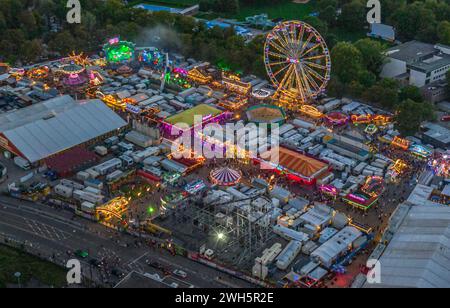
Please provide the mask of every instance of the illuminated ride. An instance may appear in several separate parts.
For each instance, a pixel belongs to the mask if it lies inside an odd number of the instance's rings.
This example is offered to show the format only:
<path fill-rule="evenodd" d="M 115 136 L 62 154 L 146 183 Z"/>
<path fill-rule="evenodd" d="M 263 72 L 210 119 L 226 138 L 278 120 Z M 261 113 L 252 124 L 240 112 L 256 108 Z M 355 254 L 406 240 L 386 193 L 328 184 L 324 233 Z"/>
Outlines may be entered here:
<path fill-rule="evenodd" d="M 365 133 L 370 135 L 374 135 L 378 130 L 378 127 L 374 124 L 369 124 L 364 130 Z"/>
<path fill-rule="evenodd" d="M 355 114 L 351 115 L 351 120 L 354 125 L 363 124 L 373 124 L 377 126 L 385 126 L 388 124 L 392 123 L 393 120 L 391 116 L 387 115 L 379 114 L 381 115 L 361 114 Z"/>
<path fill-rule="evenodd" d="M 400 159 L 397 159 L 392 166 L 388 169 L 387 174 L 391 181 L 395 182 L 407 169 L 408 168 L 406 162 Z"/>
<path fill-rule="evenodd" d="M 409 149 L 410 153 L 420 158 L 425 158 L 423 159 L 429 158 L 432 154 L 432 150 L 420 144 L 412 144 Z"/>
<path fill-rule="evenodd" d="M 378 197 L 383 192 L 384 188 L 384 180 L 382 177 L 376 176 L 368 176 L 364 184 L 361 188 L 361 191 L 373 197 Z"/>
<path fill-rule="evenodd" d="M 122 111 L 125 111 L 127 108 L 127 103 L 119 99 L 112 95 L 106 95 L 100 91 L 96 91 L 94 94 L 94 96 L 100 99 L 109 107 L 113 109 L 118 109 Z"/>
<path fill-rule="evenodd" d="M 138 56 L 138 59 L 142 64 L 147 65 L 155 69 L 163 69 L 165 65 L 165 54 L 162 52 L 157 48 L 149 48 L 141 51 Z"/>
<path fill-rule="evenodd" d="M 358 191 L 354 192 L 348 194 L 342 198 L 345 202 L 357 208 L 361 209 L 365 211 L 371 208 L 378 200 L 384 189 L 384 178 L 377 176 L 368 176 L 364 184 Z"/>
<path fill-rule="evenodd" d="M 318 31 L 306 23 L 299 21 L 288 21 L 282 23 L 277 26 L 268 34 L 265 45 L 264 53 L 266 70 L 270 79 L 277 89 L 277 94 L 291 98 L 295 102 L 303 104 L 311 101 L 324 92 L 327 84 L 330 79 L 331 64 L 331 60 L 329 51 L 324 40 Z M 297 106 L 290 105 L 292 109 Z"/>
<path fill-rule="evenodd" d="M 252 96 L 257 99 L 262 100 L 263 100 L 271 96 L 271 93 L 269 91 L 262 89 L 257 89 L 259 90 L 255 90 L 252 92 Z"/>
<path fill-rule="evenodd" d="M 188 82 L 187 78 L 188 74 L 188 71 L 182 68 L 175 67 L 170 71 L 166 73 L 165 72 L 164 78 L 166 83 L 169 84 L 175 84 L 183 88 L 187 89 L 192 87 L 192 85 Z"/>
<path fill-rule="evenodd" d="M 37 80 L 46 79 L 49 75 L 50 70 L 47 66 L 43 66 L 41 67 L 33 68 L 27 71 L 27 77 L 33 80 Z"/>
<path fill-rule="evenodd" d="M 72 51 L 72 53 L 70 53 L 67 59 L 70 62 L 68 63 L 73 63 L 77 65 L 85 67 L 91 65 L 91 62 L 88 56 L 81 52 L 80 54 L 75 53 L 75 51 Z"/>
<path fill-rule="evenodd" d="M 371 123 L 372 119 L 372 117 L 370 114 L 366 114 L 358 115 L 355 114 L 351 115 L 351 120 L 354 125 L 363 124 L 367 124 Z"/>
<path fill-rule="evenodd" d="M 409 140 L 401 138 L 397 136 L 395 136 L 391 143 L 392 146 L 399 148 L 406 151 L 407 150 L 408 150 L 411 144 L 411 143 Z"/>
<path fill-rule="evenodd" d="M 135 57 L 135 44 L 127 41 L 122 41 L 118 38 L 113 38 L 108 41 L 108 43 L 103 46 L 103 50 L 105 54 L 107 62 L 110 63 L 115 64 L 133 61 Z"/>
<path fill-rule="evenodd" d="M 123 197 L 118 197 L 111 200 L 102 206 L 96 208 L 95 213 L 97 220 L 104 222 L 110 223 L 112 218 L 116 218 L 125 228 L 127 226 L 127 222 L 125 216 L 128 210 L 129 201 Z"/>
<path fill-rule="evenodd" d="M 241 181 L 242 177 L 242 173 L 240 171 L 225 167 L 226 168 L 221 168 L 212 170 L 210 174 L 210 180 L 214 185 L 223 186 L 233 186 L 237 184 Z"/>
<path fill-rule="evenodd" d="M 77 87 L 81 86 L 86 85 L 89 78 L 85 68 L 83 66 L 73 63 L 71 64 L 63 65 L 54 72 L 62 75 L 62 80 L 64 85 L 66 86 L 73 87 Z"/>
<path fill-rule="evenodd" d="M 429 166 L 435 175 L 443 177 L 447 179 L 450 178 L 450 151 L 448 151 L 444 153 L 438 153 L 434 154 L 434 157 L 430 157 L 428 162 L 428 166 Z"/>
<path fill-rule="evenodd" d="M 301 105 L 299 111 L 302 113 L 310 117 L 315 119 L 319 119 L 323 117 L 324 115 L 323 113 L 319 111 L 316 107 L 309 105 Z"/>
<path fill-rule="evenodd" d="M 327 123 L 333 126 L 341 126 L 347 124 L 349 120 L 349 116 L 344 113 L 340 112 L 331 112 L 325 115 L 325 119 Z"/>
<path fill-rule="evenodd" d="M 335 186 L 328 184 L 323 184 L 325 185 L 320 185 L 318 188 L 321 193 L 334 198 L 338 197 L 339 191 Z"/>
<path fill-rule="evenodd" d="M 23 78 L 26 74 L 26 73 L 25 69 L 21 68 L 11 68 L 8 73 L 17 80 L 19 80 Z"/>

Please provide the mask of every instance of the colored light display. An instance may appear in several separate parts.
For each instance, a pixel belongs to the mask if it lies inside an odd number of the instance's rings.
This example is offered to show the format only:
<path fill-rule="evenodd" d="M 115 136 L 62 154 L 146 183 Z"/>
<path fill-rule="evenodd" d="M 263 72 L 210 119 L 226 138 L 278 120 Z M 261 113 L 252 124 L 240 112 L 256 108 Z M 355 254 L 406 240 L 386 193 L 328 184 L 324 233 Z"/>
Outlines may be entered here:
<path fill-rule="evenodd" d="M 344 125 L 348 122 L 349 118 L 346 114 L 339 112 L 330 112 L 332 113 L 328 113 L 325 117 L 326 121 L 331 125 L 336 126 L 340 126 Z"/>
<path fill-rule="evenodd" d="M 287 107 L 296 108 L 299 102 L 303 104 L 311 101 L 324 92 L 326 86 L 330 78 L 331 64 L 331 59 L 329 51 L 324 40 L 318 31 L 306 23 L 299 21 L 288 21 L 278 24 L 267 36 L 264 51 L 264 57 L 266 69 L 269 77 L 277 89 L 280 95 L 287 96 L 295 100 Z"/>
<path fill-rule="evenodd" d="M 396 136 L 393 140 L 392 139 L 391 145 L 402 149 L 406 151 L 410 146 L 410 141 Z"/>
<path fill-rule="evenodd" d="M 435 154 L 434 157 L 430 157 L 428 163 L 429 169 L 430 167 L 437 176 L 441 176 L 445 178 L 449 178 L 450 176 L 450 154 L 448 150 L 447 153 L 443 153 Z"/>
<path fill-rule="evenodd" d="M 384 186 L 384 179 L 378 176 L 368 176 L 364 184 L 361 189 L 361 191 L 373 197 L 378 197 L 383 192 Z"/>
<path fill-rule="evenodd" d="M 142 51 L 139 55 L 138 60 L 143 64 L 151 66 L 152 68 L 161 69 L 164 65 L 165 60 L 164 62 L 165 55 L 160 50 L 156 48 L 151 48 L 153 49 L 147 49 Z"/>
<path fill-rule="evenodd" d="M 409 151 L 413 154 L 422 158 L 427 158 L 431 156 L 432 155 L 432 151 L 426 147 L 422 145 L 418 144 L 413 144 L 409 149 Z"/>
<path fill-rule="evenodd" d="M 116 63 L 127 62 L 133 60 L 135 55 L 135 45 L 132 43 L 124 41 L 118 41 L 114 40 L 109 42 L 108 44 L 104 45 L 103 49 L 105 53 L 107 61 L 110 63 Z"/>
<path fill-rule="evenodd" d="M 300 108 L 300 112 L 301 112 L 313 118 L 318 118 L 316 119 L 323 117 L 323 113 L 319 111 L 316 107 L 309 105 L 302 105 Z"/>
<path fill-rule="evenodd" d="M 318 190 L 325 194 L 330 196 L 335 197 L 338 195 L 338 190 L 335 186 L 331 185 L 320 185 Z"/>

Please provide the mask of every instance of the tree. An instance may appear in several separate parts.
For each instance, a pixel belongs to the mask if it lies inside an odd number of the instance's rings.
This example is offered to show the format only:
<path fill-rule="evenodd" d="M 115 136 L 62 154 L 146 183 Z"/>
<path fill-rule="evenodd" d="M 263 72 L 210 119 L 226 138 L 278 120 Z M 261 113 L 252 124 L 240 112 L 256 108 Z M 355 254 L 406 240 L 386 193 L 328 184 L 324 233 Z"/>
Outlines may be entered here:
<path fill-rule="evenodd" d="M 35 39 L 31 41 L 26 41 L 23 45 L 22 51 L 22 55 L 26 61 L 31 62 L 33 62 L 37 60 L 41 55 L 43 51 L 42 44 L 41 40 Z"/>
<path fill-rule="evenodd" d="M 384 47 L 380 42 L 369 38 L 365 38 L 357 41 L 354 45 L 360 52 L 362 56 L 362 60 L 365 67 L 373 74 L 378 75 L 381 71 L 382 67 L 385 57 L 383 53 Z"/>
<path fill-rule="evenodd" d="M 319 15 L 320 19 L 327 23 L 329 26 L 335 24 L 337 18 L 336 7 L 330 6 L 329 6 L 320 11 L 319 9 Z"/>
<path fill-rule="evenodd" d="M 400 91 L 399 95 L 399 99 L 400 101 L 404 101 L 408 99 L 412 100 L 416 102 L 421 102 L 423 101 L 423 97 L 418 87 L 411 85 L 410 85 L 403 87 Z"/>
<path fill-rule="evenodd" d="M 424 121 L 433 120 L 435 117 L 433 108 L 431 104 L 424 102 L 416 102 L 412 100 L 408 99 L 399 104 L 396 110 L 396 114 L 395 118 L 396 122 L 395 126 L 399 131 L 402 135 L 407 136 L 413 135 L 419 131 L 421 123 Z"/>
<path fill-rule="evenodd" d="M 440 43 L 450 45 L 450 22 L 448 21 L 443 21 L 439 23 L 437 29 L 437 33 L 439 40 Z"/>
<path fill-rule="evenodd" d="M 397 105 L 398 101 L 398 84 L 395 80 L 391 79 L 382 79 L 376 83 L 376 84 L 369 88 L 364 92 L 362 96 L 364 100 L 374 103 L 382 105 L 384 107 L 392 109 Z"/>
<path fill-rule="evenodd" d="M 406 40 L 410 40 L 415 38 L 419 39 L 419 35 L 423 40 L 432 42 L 436 36 L 436 32 L 434 31 L 436 24 L 436 19 L 433 11 L 426 7 L 423 2 L 416 1 L 409 5 L 403 6 L 395 11 L 391 16 L 389 22 L 396 28 L 398 36 Z"/>
<path fill-rule="evenodd" d="M 365 89 L 365 88 L 363 85 L 356 81 L 352 81 L 349 86 L 348 88 L 348 92 L 351 97 L 356 98 L 360 98 L 363 93 Z"/>
<path fill-rule="evenodd" d="M 355 31 L 362 30 L 366 22 L 366 10 L 365 3 L 360 0 L 353 0 L 353 1 L 342 6 L 342 11 L 339 17 L 339 21 L 343 28 L 349 31 Z"/>
<path fill-rule="evenodd" d="M 49 42 L 49 50 L 57 52 L 63 55 L 63 54 L 67 54 L 72 51 L 73 51 L 76 44 L 76 41 L 72 34 L 68 31 L 64 31 L 59 33 Z"/>
<path fill-rule="evenodd" d="M 332 77 L 327 87 L 327 93 L 328 95 L 333 97 L 342 98 L 345 93 L 345 88 L 344 84 L 334 77 Z"/>
<path fill-rule="evenodd" d="M 326 37 L 328 32 L 328 27 L 326 23 L 322 20 L 317 17 L 313 16 L 308 16 L 304 18 L 303 17 L 303 21 L 307 23 L 313 27 L 324 37 Z"/>
<path fill-rule="evenodd" d="M 341 82 L 345 84 L 349 84 L 350 82 L 358 79 L 358 77 L 363 69 L 362 61 L 362 57 L 360 51 L 354 46 L 350 43 L 344 42 L 340 42 L 334 46 L 331 52 L 332 62 L 332 73 L 336 75 Z"/>

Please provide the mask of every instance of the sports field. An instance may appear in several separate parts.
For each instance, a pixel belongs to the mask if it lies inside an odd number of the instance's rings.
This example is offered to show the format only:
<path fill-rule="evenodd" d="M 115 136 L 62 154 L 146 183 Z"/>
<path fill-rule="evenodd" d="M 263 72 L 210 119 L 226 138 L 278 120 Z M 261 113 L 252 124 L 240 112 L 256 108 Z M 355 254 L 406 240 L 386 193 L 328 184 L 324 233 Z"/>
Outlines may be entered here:
<path fill-rule="evenodd" d="M 245 17 L 257 15 L 264 13 L 268 14 L 270 18 L 299 19 L 303 18 L 313 12 L 316 4 L 316 0 L 312 0 L 307 3 L 295 3 L 294 1 L 286 0 L 284 3 L 275 5 L 271 4 L 246 6 L 241 6 L 238 14 L 230 16 L 225 15 L 221 17 L 234 18 L 240 20 L 245 20 Z M 173 7 L 185 7 L 198 4 L 199 0 L 135 0 L 129 3 L 133 5 L 144 3 L 166 6 Z M 219 15 L 213 14 L 214 16 Z"/>

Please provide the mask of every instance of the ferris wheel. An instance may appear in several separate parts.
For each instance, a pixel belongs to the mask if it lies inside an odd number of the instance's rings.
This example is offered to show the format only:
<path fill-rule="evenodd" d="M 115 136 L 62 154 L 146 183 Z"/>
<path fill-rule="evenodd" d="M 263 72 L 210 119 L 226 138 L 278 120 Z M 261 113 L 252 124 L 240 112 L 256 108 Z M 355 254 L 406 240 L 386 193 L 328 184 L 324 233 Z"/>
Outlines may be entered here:
<path fill-rule="evenodd" d="M 300 101 L 302 103 L 306 103 L 323 93 L 330 78 L 331 64 L 331 60 L 329 51 L 324 40 L 318 31 L 311 26 L 301 21 L 288 21 L 278 25 L 268 34 L 265 45 L 264 59 L 267 72 L 272 82 L 277 88 L 278 92 L 292 99 Z"/>

